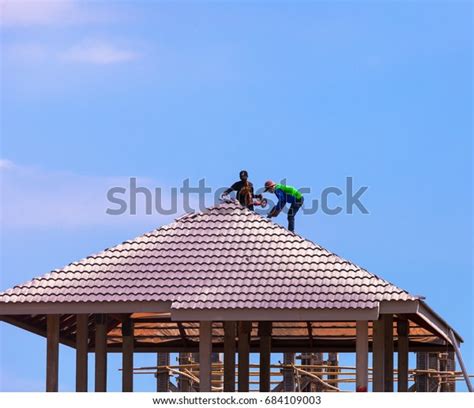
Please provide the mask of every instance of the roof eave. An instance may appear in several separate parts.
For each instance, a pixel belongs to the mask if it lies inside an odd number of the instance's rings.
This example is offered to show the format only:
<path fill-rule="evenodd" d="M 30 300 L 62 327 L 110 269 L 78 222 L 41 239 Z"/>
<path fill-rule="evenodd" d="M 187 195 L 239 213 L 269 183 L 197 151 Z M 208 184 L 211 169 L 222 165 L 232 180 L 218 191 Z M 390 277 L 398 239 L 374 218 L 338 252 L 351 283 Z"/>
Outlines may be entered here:
<path fill-rule="evenodd" d="M 57 314 L 114 313 L 154 312 L 170 312 L 171 302 L 161 301 L 145 301 L 141 302 L 133 301 L 128 302 L 42 302 L 30 303 L 12 302 L 0 303 L 0 315 Z"/>
<path fill-rule="evenodd" d="M 440 336 L 450 344 L 452 344 L 450 333 L 451 329 L 455 335 L 458 345 L 463 342 L 462 337 L 442 318 L 423 301 L 420 298 L 419 300 L 407 301 L 385 301 L 381 302 L 380 309 L 380 314 L 415 314 L 418 316 L 437 332 Z"/>
<path fill-rule="evenodd" d="M 367 309 L 357 308 L 349 309 L 263 309 L 250 308 L 228 309 L 171 309 L 171 319 L 174 321 L 206 321 L 210 320 L 219 321 L 346 321 L 369 320 L 377 320 L 379 315 L 379 307 Z"/>
<path fill-rule="evenodd" d="M 450 330 L 452 330 L 458 344 L 457 343 L 458 348 L 464 341 L 457 331 L 453 328 L 440 316 L 430 307 L 424 301 L 420 300 L 417 314 L 424 320 L 437 330 L 443 337 L 446 340 L 452 345 L 452 342 L 450 334 Z"/>

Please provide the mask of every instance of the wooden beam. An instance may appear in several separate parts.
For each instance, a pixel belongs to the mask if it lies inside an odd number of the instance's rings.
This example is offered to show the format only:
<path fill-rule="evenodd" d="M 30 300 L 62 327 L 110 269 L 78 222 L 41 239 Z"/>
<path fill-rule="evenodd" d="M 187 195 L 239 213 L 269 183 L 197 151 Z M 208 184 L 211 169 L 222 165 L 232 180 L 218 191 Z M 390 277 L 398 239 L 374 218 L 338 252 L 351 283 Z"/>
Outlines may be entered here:
<path fill-rule="evenodd" d="M 250 342 L 250 336 L 252 327 L 252 323 L 248 321 L 240 321 L 238 331 L 238 392 L 249 392 L 249 364 Z"/>
<path fill-rule="evenodd" d="M 176 309 L 172 311 L 172 319 L 175 321 L 204 321 L 218 318 L 221 321 L 240 321 L 251 318 L 254 321 L 320 321 L 343 321 L 372 320 L 378 318 L 379 313 L 379 309 L 374 307 L 373 309 L 300 309 L 296 310 L 292 309 L 260 309 L 256 308 L 240 309 L 225 309 L 221 310 L 216 314 L 216 310 L 206 309 Z"/>
<path fill-rule="evenodd" d="M 346 340 L 318 340 L 312 349 L 308 348 L 308 339 L 294 340 L 281 340 L 272 337 L 272 353 L 285 353 L 297 351 L 302 352 L 315 353 L 313 352 L 355 353 L 356 351 L 354 338 Z M 184 353 L 198 353 L 199 349 L 199 341 L 189 341 L 187 346 L 183 347 L 181 339 L 159 343 L 145 342 L 135 345 L 134 353 L 155 353 L 159 352 Z M 431 352 L 444 352 L 447 350 L 452 350 L 451 346 L 439 344 L 429 344 L 410 340 L 410 352 L 428 351 Z M 107 350 L 109 353 L 122 353 L 121 343 L 118 344 L 109 344 Z M 252 340 L 250 344 L 250 353 L 259 353 L 260 349 L 258 340 Z M 224 347 L 223 341 L 217 343 L 213 343 L 213 352 L 224 353 Z M 372 352 L 372 344 L 369 342 L 369 352 Z M 89 351 L 94 353 L 94 348 L 90 346 Z"/>
<path fill-rule="evenodd" d="M 368 392 L 368 321 L 357 321 L 356 324 L 356 392 Z"/>
<path fill-rule="evenodd" d="M 384 338 L 384 321 L 380 319 L 373 322 L 373 345 L 372 349 L 373 359 L 373 381 L 372 386 L 374 392 L 383 392 L 385 384 L 384 381 L 384 345 L 385 347 Z"/>
<path fill-rule="evenodd" d="M 18 320 L 15 316 L 0 316 L 0 321 L 10 324 L 14 326 L 46 338 L 47 338 L 47 332 L 46 327 L 41 327 L 46 325 L 37 326 L 27 321 Z M 65 338 L 64 336 L 60 336 L 60 344 L 68 346 L 75 349 L 75 342 L 69 338 Z"/>
<path fill-rule="evenodd" d="M 105 314 L 97 314 L 95 317 L 95 392 L 106 392 L 107 388 L 107 341 L 106 324 L 107 318 Z"/>
<path fill-rule="evenodd" d="M 54 315 L 47 315 L 47 351 L 46 374 L 46 392 L 57 392 L 58 390 L 59 349 L 59 323 L 60 315 L 56 314 Z"/>
<path fill-rule="evenodd" d="M 171 313 L 171 301 L 134 301 L 132 302 L 46 302 L 16 303 L 12 302 L 0 304 L 0 315 L 15 315 L 22 314 L 27 315 L 36 314 L 53 314 L 59 311 L 63 314 L 83 314 L 87 313 L 91 314 L 104 313 L 116 314 L 127 313 L 143 313 L 147 312 L 156 313 L 160 312 L 167 313 Z"/>
<path fill-rule="evenodd" d="M 314 345 L 313 335 L 312 330 L 312 326 L 310 321 L 306 322 L 308 333 L 309 341 L 309 345 L 311 349 Z"/>
<path fill-rule="evenodd" d="M 211 392 L 211 364 L 212 342 L 212 322 L 208 321 L 201 321 L 199 327 L 200 336 L 199 347 L 199 381 L 200 385 L 199 390 L 201 392 Z"/>
<path fill-rule="evenodd" d="M 235 392 L 235 364 L 236 342 L 236 322 L 230 321 L 225 321 L 224 324 L 224 392 Z"/>
<path fill-rule="evenodd" d="M 134 331 L 134 325 L 130 315 L 125 315 L 122 319 L 122 392 L 133 392 L 133 375 Z"/>
<path fill-rule="evenodd" d="M 158 372 L 156 377 L 157 383 L 157 392 L 170 392 L 170 378 L 169 371 L 164 369 L 160 371 L 162 372 Z M 170 366 L 170 353 L 157 353 L 157 366 Z"/>
<path fill-rule="evenodd" d="M 76 317 L 76 392 L 87 392 L 88 388 L 88 322 L 89 314 L 78 314 Z"/>
<path fill-rule="evenodd" d="M 271 342 L 272 326 L 272 322 L 261 321 L 259 324 L 260 350 L 260 374 L 259 378 L 260 382 L 259 387 L 260 392 L 270 392 L 270 375 L 271 353 Z"/>
<path fill-rule="evenodd" d="M 183 343 L 183 346 L 186 346 L 187 344 L 187 339 L 186 332 L 181 322 L 177 322 L 177 326 Z"/>
<path fill-rule="evenodd" d="M 384 343 L 385 341 L 384 350 L 384 392 L 393 392 L 394 388 L 393 373 L 393 366 L 394 368 L 393 360 L 394 348 L 393 335 L 393 314 L 386 314 L 381 316 L 384 323 Z"/>
<path fill-rule="evenodd" d="M 397 335 L 398 351 L 397 356 L 398 360 L 397 365 L 398 376 L 397 381 L 397 392 L 408 392 L 408 380 L 409 358 L 409 324 L 408 320 L 399 318 L 397 322 Z"/>

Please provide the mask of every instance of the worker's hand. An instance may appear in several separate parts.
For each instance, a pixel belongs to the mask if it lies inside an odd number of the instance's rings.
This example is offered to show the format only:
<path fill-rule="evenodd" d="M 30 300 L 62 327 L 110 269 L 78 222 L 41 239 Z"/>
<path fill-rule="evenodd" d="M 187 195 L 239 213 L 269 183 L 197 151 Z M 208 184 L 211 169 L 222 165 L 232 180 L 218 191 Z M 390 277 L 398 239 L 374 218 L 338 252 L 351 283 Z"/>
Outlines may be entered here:
<path fill-rule="evenodd" d="M 220 200 L 224 201 L 228 199 L 229 197 L 230 196 L 226 193 L 222 193 L 220 196 Z"/>

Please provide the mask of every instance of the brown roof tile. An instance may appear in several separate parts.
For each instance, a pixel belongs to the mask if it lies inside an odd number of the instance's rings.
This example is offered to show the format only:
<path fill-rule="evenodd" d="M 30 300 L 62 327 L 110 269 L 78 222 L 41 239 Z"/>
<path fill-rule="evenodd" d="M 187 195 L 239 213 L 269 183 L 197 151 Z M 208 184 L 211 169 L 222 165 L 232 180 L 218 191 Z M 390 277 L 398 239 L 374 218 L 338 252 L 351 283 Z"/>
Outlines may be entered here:
<path fill-rule="evenodd" d="M 105 302 L 146 301 L 172 301 L 172 309 L 288 308 L 297 309 L 320 308 L 375 308 L 381 300 L 416 300 L 409 293 L 326 250 L 319 245 L 294 234 L 234 202 L 214 206 L 204 212 L 185 216 L 175 222 L 57 270 L 0 294 L 0 303 L 13 302 Z"/>

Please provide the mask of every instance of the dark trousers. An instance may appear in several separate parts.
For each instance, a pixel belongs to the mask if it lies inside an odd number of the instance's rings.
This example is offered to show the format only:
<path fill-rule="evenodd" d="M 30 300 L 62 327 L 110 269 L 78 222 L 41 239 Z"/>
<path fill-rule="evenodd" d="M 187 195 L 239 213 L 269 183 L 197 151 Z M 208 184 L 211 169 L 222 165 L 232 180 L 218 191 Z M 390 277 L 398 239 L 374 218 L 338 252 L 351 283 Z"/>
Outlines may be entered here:
<path fill-rule="evenodd" d="M 298 200 L 291 204 L 291 205 L 288 212 L 288 230 L 294 232 L 295 220 L 295 216 L 298 211 L 302 206 L 304 201 L 302 197 L 300 200 Z"/>

